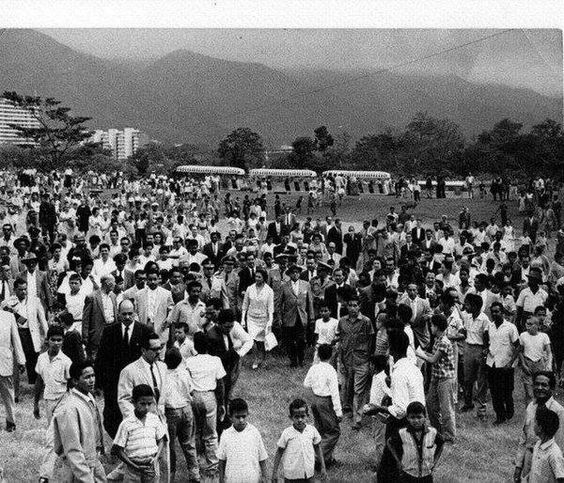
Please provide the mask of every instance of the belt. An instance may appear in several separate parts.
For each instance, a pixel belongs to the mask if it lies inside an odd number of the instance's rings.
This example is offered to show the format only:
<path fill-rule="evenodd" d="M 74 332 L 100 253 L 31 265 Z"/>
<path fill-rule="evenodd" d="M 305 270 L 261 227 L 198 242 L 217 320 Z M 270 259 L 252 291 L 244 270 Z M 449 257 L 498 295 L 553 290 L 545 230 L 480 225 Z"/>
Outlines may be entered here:
<path fill-rule="evenodd" d="M 333 398 L 330 395 L 326 396 L 321 396 L 314 393 L 314 396 L 318 398 L 329 399 Z"/>
<path fill-rule="evenodd" d="M 484 344 L 477 344 L 465 343 L 469 346 L 476 347 L 484 347 Z"/>

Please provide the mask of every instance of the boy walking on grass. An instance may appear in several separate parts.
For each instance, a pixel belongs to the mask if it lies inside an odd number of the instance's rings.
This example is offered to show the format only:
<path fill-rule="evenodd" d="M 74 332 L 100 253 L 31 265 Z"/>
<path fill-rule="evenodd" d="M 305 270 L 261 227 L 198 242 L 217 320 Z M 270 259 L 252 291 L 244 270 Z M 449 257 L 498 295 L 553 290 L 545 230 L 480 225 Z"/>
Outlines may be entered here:
<path fill-rule="evenodd" d="M 266 463 L 268 456 L 260 433 L 255 426 L 247 422 L 249 412 L 247 403 L 242 399 L 236 398 L 229 403 L 229 415 L 232 425 L 222 433 L 219 446 L 219 473 L 220 483 L 258 483 L 267 479 L 267 468 Z"/>
<path fill-rule="evenodd" d="M 437 430 L 427 424 L 425 408 L 422 403 L 416 401 L 409 404 L 406 411 L 407 426 L 400 429 L 397 434 L 388 439 L 387 445 L 397 463 L 400 476 L 399 483 L 433 483 L 432 473 L 441 455 L 444 442 Z"/>
<path fill-rule="evenodd" d="M 315 456 L 319 459 L 322 479 L 326 479 L 326 469 L 322 451 L 320 447 L 321 437 L 315 427 L 307 424 L 308 412 L 307 403 L 301 399 L 295 399 L 289 406 L 289 416 L 293 424 L 282 432 L 277 444 L 277 451 L 273 465 L 272 482 L 278 482 L 278 471 L 281 460 L 283 460 L 283 477 L 285 482 L 314 482 Z"/>
<path fill-rule="evenodd" d="M 166 430 L 157 415 L 149 411 L 151 405 L 155 403 L 154 394 L 152 388 L 144 383 L 133 387 L 131 398 L 135 412 L 121 422 L 114 440 L 112 451 L 125 465 L 123 483 L 159 483 L 159 471 L 158 458 L 165 444 Z"/>
<path fill-rule="evenodd" d="M 539 439 L 536 443 L 533 449 L 531 469 L 527 479 L 528 483 L 552 483 L 558 481 L 564 481 L 564 458 L 561 450 L 553 438 L 559 429 L 560 423 L 557 413 L 545 407 L 539 407 L 536 412 L 535 425 L 535 432 Z"/>
<path fill-rule="evenodd" d="M 321 447 L 324 457 L 325 463 L 327 467 L 335 463 L 333 456 L 333 452 L 340 436 L 340 429 L 339 425 L 342 418 L 342 410 L 340 400 L 338 384 L 338 379 L 336 371 L 330 363 L 332 356 L 332 347 L 327 344 L 321 344 L 318 348 L 317 352 L 320 360 L 319 364 L 314 364 L 309 370 L 304 381 L 304 386 L 312 389 L 314 399 L 311 406 L 316 428 L 319 432 L 321 436 Z"/>

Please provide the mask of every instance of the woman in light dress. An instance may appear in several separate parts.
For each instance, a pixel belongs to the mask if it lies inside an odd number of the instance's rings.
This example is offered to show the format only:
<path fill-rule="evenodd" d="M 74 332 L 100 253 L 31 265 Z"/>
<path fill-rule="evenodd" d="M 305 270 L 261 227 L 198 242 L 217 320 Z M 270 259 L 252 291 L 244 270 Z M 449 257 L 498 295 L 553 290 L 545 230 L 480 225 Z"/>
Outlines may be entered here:
<path fill-rule="evenodd" d="M 253 369 L 257 369 L 266 360 L 265 338 L 272 330 L 274 310 L 274 292 L 266 283 L 268 276 L 266 271 L 262 269 L 256 269 L 255 274 L 255 283 L 249 286 L 246 291 L 244 296 L 242 308 L 242 324 L 254 341 L 253 351 L 254 355 Z"/>
<path fill-rule="evenodd" d="M 515 250 L 515 241 L 516 241 L 515 237 L 514 228 L 510 219 L 506 220 L 506 224 L 503 228 L 503 241 L 505 244 L 505 249 L 506 253 L 508 253 Z"/>

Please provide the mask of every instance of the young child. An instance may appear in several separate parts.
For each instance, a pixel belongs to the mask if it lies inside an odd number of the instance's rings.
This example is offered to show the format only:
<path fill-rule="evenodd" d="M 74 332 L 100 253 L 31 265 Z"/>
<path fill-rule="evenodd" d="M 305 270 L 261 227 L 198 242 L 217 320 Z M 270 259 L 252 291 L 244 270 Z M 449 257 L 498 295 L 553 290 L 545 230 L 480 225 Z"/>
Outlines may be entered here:
<path fill-rule="evenodd" d="M 132 391 L 132 401 L 135 412 L 121 422 L 114 440 L 112 450 L 124 464 L 124 482 L 142 481 L 144 483 L 159 483 L 159 475 L 158 457 L 164 446 L 166 430 L 156 414 L 149 412 L 150 406 L 155 403 L 153 389 L 144 383 L 134 387 Z"/>
<path fill-rule="evenodd" d="M 387 383 L 388 358 L 383 355 L 377 355 L 372 358 L 372 365 L 374 369 L 370 392 L 369 403 L 365 405 L 363 412 L 367 415 L 373 414 L 373 425 L 375 445 L 375 468 L 379 467 L 386 443 L 385 434 L 387 417 L 381 413 L 373 413 L 374 406 L 386 406 L 386 400 L 391 397 L 391 391 Z"/>
<path fill-rule="evenodd" d="M 35 389 L 34 418 L 40 419 L 40 410 L 39 403 L 42 394 L 45 401 L 45 408 L 48 425 L 46 451 L 40 469 L 40 476 L 43 482 L 52 478 L 58 454 L 54 452 L 54 444 L 50 425 L 55 409 L 67 391 L 67 382 L 70 378 L 70 367 L 72 362 L 61 350 L 64 332 L 62 327 L 53 325 L 48 330 L 46 338 L 48 345 L 47 351 L 40 354 L 37 361 L 35 369 L 37 375 Z"/>
<path fill-rule="evenodd" d="M 320 361 L 318 353 L 319 346 L 323 344 L 334 345 L 336 341 L 336 332 L 339 321 L 335 318 L 332 318 L 329 307 L 324 303 L 320 308 L 320 312 L 321 318 L 316 320 L 315 325 L 315 333 L 317 337 L 316 342 L 316 350 L 313 363 L 316 364 Z"/>
<path fill-rule="evenodd" d="M 387 445 L 398 465 L 400 472 L 400 482 L 432 483 L 433 479 L 432 473 L 441 455 L 444 442 L 437 430 L 427 424 L 425 408 L 421 402 L 416 401 L 409 404 L 406 411 L 407 426 L 399 430 L 397 434 L 388 439 Z"/>
<path fill-rule="evenodd" d="M 34 415 L 36 419 L 40 419 L 40 409 L 39 404 L 42 394 L 45 401 L 47 420 L 49 425 L 53 414 L 53 410 L 67 390 L 67 382 L 70 377 L 70 367 L 72 363 L 71 359 L 64 354 L 61 350 L 64 336 L 64 328 L 54 325 L 48 329 L 47 336 L 48 350 L 39 355 L 35 369 L 37 376 L 35 387 L 35 394 Z"/>
<path fill-rule="evenodd" d="M 533 316 L 526 321 L 526 332 L 523 332 L 519 337 L 520 346 L 519 359 L 522 371 L 522 381 L 524 386 L 527 405 L 533 397 L 533 383 L 532 379 L 534 374 L 539 371 L 552 370 L 552 355 L 549 336 L 543 332 L 539 332 L 538 322 L 538 318 Z"/>
<path fill-rule="evenodd" d="M 320 360 L 319 364 L 314 364 L 309 370 L 304 381 L 304 387 L 312 388 L 313 396 L 313 402 L 311 406 L 316 429 L 318 430 L 321 436 L 321 449 L 323 453 L 326 467 L 334 464 L 333 452 L 340 436 L 340 429 L 339 424 L 342 419 L 342 409 L 340 399 L 338 384 L 338 379 L 336 371 L 330 363 L 333 353 L 331 345 L 327 344 L 321 344 L 318 348 L 317 353 Z"/>
<path fill-rule="evenodd" d="M 560 423 L 557 413 L 545 407 L 539 407 L 536 412 L 535 427 L 535 433 L 539 438 L 533 449 L 531 468 L 526 480 L 532 483 L 541 482 L 554 482 L 564 480 L 564 458 L 561 450 L 554 440 L 555 435 L 559 429 Z"/>
<path fill-rule="evenodd" d="M 188 324 L 185 322 L 180 322 L 175 324 L 174 337 L 175 338 L 174 347 L 178 348 L 182 357 L 184 362 L 189 358 L 197 354 L 194 348 L 194 344 L 192 340 L 188 337 L 189 329 L 190 331 Z"/>
<path fill-rule="evenodd" d="M 268 456 L 260 433 L 255 426 L 247 422 L 249 412 L 247 403 L 243 399 L 235 398 L 229 403 L 229 415 L 232 425 L 222 433 L 219 446 L 219 472 L 220 482 L 235 483 L 257 483 L 267 479 L 267 467 L 266 463 Z"/>
<path fill-rule="evenodd" d="M 272 481 L 277 481 L 280 462 L 283 457 L 283 476 L 286 481 L 296 480 L 305 481 L 313 481 L 315 466 L 315 456 L 320 463 L 322 480 L 326 478 L 326 469 L 322 451 L 320 447 L 321 437 L 316 428 L 306 423 L 308 416 L 308 405 L 303 399 L 294 399 L 289 407 L 289 416 L 293 424 L 282 432 L 277 444 L 277 450 L 273 465 Z"/>
<path fill-rule="evenodd" d="M 165 361 L 168 371 L 165 385 L 163 391 L 163 396 L 170 443 L 170 462 L 171 480 L 174 480 L 176 469 L 176 461 L 175 440 L 177 436 L 185 457 L 190 480 L 196 481 L 200 480 L 198 461 L 195 443 L 195 426 L 192 405 L 192 381 L 185 367 L 182 356 L 178 348 L 172 347 L 165 354 Z"/>

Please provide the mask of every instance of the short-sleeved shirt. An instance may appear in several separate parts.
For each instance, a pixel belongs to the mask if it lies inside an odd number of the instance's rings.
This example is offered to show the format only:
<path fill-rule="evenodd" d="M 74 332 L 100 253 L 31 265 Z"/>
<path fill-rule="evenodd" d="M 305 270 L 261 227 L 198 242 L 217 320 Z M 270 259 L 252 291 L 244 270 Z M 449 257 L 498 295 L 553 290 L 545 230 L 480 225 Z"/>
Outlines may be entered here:
<path fill-rule="evenodd" d="M 519 339 L 518 331 L 515 325 L 505 320 L 499 327 L 496 327 L 495 323 L 491 321 L 488 329 L 489 337 L 489 349 L 486 361 L 486 364 L 491 367 L 501 368 L 507 366 L 511 361 L 514 351 L 514 345 Z"/>
<path fill-rule="evenodd" d="M 543 289 L 539 288 L 535 294 L 527 287 L 521 291 L 516 302 L 516 306 L 522 308 L 524 312 L 533 313 L 536 307 L 545 305 L 548 295 Z"/>
<path fill-rule="evenodd" d="M 194 390 L 202 392 L 215 390 L 217 385 L 217 380 L 225 377 L 226 373 L 220 358 L 218 357 L 207 354 L 201 354 L 188 358 L 185 362 L 186 367 L 192 379 Z"/>
<path fill-rule="evenodd" d="M 67 382 L 70 378 L 70 367 L 72 363 L 71 359 L 60 351 L 51 361 L 48 352 L 44 352 L 40 354 L 37 360 L 35 371 L 42 378 L 45 385 L 43 398 L 46 400 L 58 400 L 67 392 Z"/>
<path fill-rule="evenodd" d="M 242 431 L 237 431 L 231 426 L 222 433 L 219 444 L 218 459 L 226 461 L 225 474 L 225 481 L 228 483 L 259 483 L 261 476 L 260 462 L 266 460 L 268 456 L 260 433 L 254 425 L 248 423 Z"/>
<path fill-rule="evenodd" d="M 440 338 L 436 338 L 433 347 L 433 353 L 440 351 L 439 359 L 432 365 L 432 377 L 436 379 L 444 379 L 455 378 L 456 373 L 455 370 L 455 355 L 453 345 L 452 343 L 444 333 Z"/>
<path fill-rule="evenodd" d="M 466 343 L 473 345 L 484 345 L 483 337 L 484 333 L 488 330 L 489 326 L 489 318 L 482 311 L 475 319 L 471 314 L 463 313 L 464 326 L 467 332 L 466 339 Z"/>
<path fill-rule="evenodd" d="M 537 441 L 534 447 L 533 452 L 530 473 L 529 471 L 528 481 L 533 482 L 551 483 L 555 482 L 559 479 L 564 478 L 564 458 L 560 449 L 553 438 L 543 443 Z"/>
<path fill-rule="evenodd" d="M 312 478 L 314 474 L 315 452 L 313 447 L 321 442 L 321 437 L 318 431 L 314 426 L 306 425 L 304 431 L 300 432 L 292 426 L 285 429 L 282 433 L 278 441 L 277 446 L 284 449 L 283 464 L 283 475 L 285 479 L 303 479 Z"/>
<path fill-rule="evenodd" d="M 125 454 L 131 459 L 135 461 L 145 461 L 154 457 L 158 451 L 158 441 L 166 435 L 166 429 L 156 414 L 152 413 L 147 413 L 144 421 L 139 420 L 136 415 L 133 413 L 122 421 L 113 442 L 114 445 L 124 448 Z"/>
<path fill-rule="evenodd" d="M 520 343 L 523 348 L 523 355 L 527 358 L 534 362 L 538 361 L 545 357 L 545 347 L 551 343 L 548 334 L 543 332 L 539 332 L 533 336 L 527 332 L 523 332 L 519 337 Z"/>
<path fill-rule="evenodd" d="M 336 336 L 336 332 L 339 321 L 335 318 L 331 318 L 326 322 L 322 319 L 318 319 L 315 324 L 315 334 L 318 334 L 318 338 L 317 342 L 319 345 L 324 344 L 332 344 Z"/>

